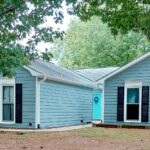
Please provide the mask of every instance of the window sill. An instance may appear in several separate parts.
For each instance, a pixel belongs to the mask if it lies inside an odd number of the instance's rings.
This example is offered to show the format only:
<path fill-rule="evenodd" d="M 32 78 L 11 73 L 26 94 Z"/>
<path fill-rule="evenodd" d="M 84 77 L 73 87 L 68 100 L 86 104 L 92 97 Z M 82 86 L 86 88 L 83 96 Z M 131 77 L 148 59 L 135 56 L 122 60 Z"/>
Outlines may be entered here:
<path fill-rule="evenodd" d="M 126 120 L 123 122 L 128 123 L 141 123 L 141 121 L 139 120 Z"/>
<path fill-rule="evenodd" d="M 9 122 L 5 121 L 7 122 L 2 121 L 4 122 L 0 122 L 0 124 L 15 124 L 15 122 L 13 121 Z"/>

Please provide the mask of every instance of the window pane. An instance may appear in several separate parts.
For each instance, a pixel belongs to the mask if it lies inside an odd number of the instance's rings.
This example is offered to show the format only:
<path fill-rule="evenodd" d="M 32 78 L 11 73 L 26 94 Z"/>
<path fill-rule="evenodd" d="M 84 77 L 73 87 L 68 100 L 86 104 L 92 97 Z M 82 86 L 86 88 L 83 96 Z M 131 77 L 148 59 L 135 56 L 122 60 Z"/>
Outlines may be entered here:
<path fill-rule="evenodd" d="M 9 87 L 8 86 L 4 86 L 3 89 L 3 102 L 5 103 L 9 103 Z"/>
<path fill-rule="evenodd" d="M 127 103 L 129 104 L 130 103 L 134 104 L 135 103 L 139 103 L 139 88 L 128 88 L 127 91 Z"/>
<path fill-rule="evenodd" d="M 13 103 L 14 103 L 14 87 L 12 86 L 11 85 L 9 91 L 10 89 L 9 93 L 10 91 L 9 99 L 10 97 L 10 102 Z"/>
<path fill-rule="evenodd" d="M 3 104 L 3 120 L 6 121 L 13 121 L 14 119 L 14 105 L 12 104 Z"/>
<path fill-rule="evenodd" d="M 4 104 L 3 107 L 3 120 L 6 120 L 4 121 L 9 120 L 10 120 L 10 108 L 9 104 Z"/>
<path fill-rule="evenodd" d="M 128 103 L 127 108 L 127 120 L 139 120 L 139 104 L 129 105 Z"/>
<path fill-rule="evenodd" d="M 10 120 L 13 121 L 14 121 L 14 105 L 12 104 L 10 105 L 11 109 Z"/>
<path fill-rule="evenodd" d="M 14 87 L 12 86 L 4 86 L 3 89 L 3 103 L 14 103 Z"/>

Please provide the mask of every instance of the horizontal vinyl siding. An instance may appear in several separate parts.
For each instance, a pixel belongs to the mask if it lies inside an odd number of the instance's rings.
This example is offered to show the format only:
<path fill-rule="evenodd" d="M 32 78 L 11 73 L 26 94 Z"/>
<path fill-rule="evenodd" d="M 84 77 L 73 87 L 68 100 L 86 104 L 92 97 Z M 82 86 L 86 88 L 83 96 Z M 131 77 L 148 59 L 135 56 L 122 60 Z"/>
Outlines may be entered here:
<path fill-rule="evenodd" d="M 105 100 L 104 105 L 104 123 L 112 124 L 110 123 L 121 124 L 117 122 L 117 88 L 120 86 L 124 86 L 125 81 L 130 80 L 135 80 L 142 81 L 143 86 L 150 86 L 150 58 L 148 58 L 144 60 L 127 69 L 120 73 L 105 81 L 105 91 L 104 96 Z M 150 120 L 150 108 L 149 110 L 149 122 Z M 146 123 L 145 123 L 146 125 L 148 124 Z"/>
<path fill-rule="evenodd" d="M 76 125 L 81 124 L 82 119 L 84 123 L 89 122 L 91 122 L 92 118 L 92 90 L 87 88 L 81 87 L 55 82 L 50 81 L 46 81 L 41 83 L 40 88 L 40 100 L 41 98 L 40 105 L 40 124 L 41 128 L 47 128 L 63 126 Z"/>
<path fill-rule="evenodd" d="M 22 123 L 12 124 L 9 125 L 5 124 L 0 124 L 0 127 L 5 127 L 20 128 L 34 128 L 35 126 L 35 92 L 36 78 L 32 76 L 31 75 L 27 70 L 23 68 L 20 68 L 16 70 L 16 74 L 15 79 L 17 84 L 18 83 L 22 84 L 23 88 L 22 90 L 23 94 L 22 103 Z M 29 127 L 29 123 L 30 121 L 33 125 L 30 127 Z"/>

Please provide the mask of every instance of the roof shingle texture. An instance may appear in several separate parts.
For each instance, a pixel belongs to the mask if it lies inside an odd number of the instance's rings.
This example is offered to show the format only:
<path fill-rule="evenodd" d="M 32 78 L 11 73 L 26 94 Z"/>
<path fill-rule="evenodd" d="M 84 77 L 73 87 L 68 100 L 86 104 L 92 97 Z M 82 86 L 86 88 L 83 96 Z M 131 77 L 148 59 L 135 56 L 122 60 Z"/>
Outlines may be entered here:
<path fill-rule="evenodd" d="M 96 84 L 85 78 L 73 71 L 65 68 L 60 67 L 50 62 L 48 62 L 41 60 L 36 60 L 32 62 L 30 68 L 31 68 L 41 73 L 41 74 L 46 76 L 47 77 L 61 81 L 68 82 L 70 82 L 74 84 L 77 84 L 90 87 L 95 87 Z"/>
<path fill-rule="evenodd" d="M 76 70 L 77 73 L 85 77 L 90 80 L 95 82 L 105 76 L 109 74 L 119 68 L 120 67 L 109 67 L 105 68 L 98 68 L 92 69 L 94 68 L 82 69 Z"/>

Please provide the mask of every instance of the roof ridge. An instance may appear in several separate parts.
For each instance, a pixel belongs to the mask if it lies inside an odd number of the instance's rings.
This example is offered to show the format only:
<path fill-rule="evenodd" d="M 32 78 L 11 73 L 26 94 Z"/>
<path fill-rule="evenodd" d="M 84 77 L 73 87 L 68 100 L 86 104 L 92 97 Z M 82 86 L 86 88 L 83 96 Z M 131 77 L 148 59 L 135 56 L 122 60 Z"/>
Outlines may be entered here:
<path fill-rule="evenodd" d="M 40 61 L 49 63 L 53 64 L 57 65 L 56 64 L 50 61 L 46 60 L 44 60 L 39 58 L 35 60 L 40 60 Z"/>

